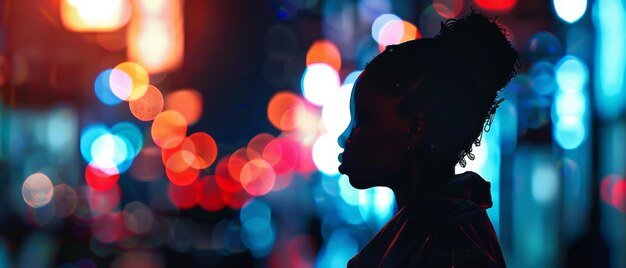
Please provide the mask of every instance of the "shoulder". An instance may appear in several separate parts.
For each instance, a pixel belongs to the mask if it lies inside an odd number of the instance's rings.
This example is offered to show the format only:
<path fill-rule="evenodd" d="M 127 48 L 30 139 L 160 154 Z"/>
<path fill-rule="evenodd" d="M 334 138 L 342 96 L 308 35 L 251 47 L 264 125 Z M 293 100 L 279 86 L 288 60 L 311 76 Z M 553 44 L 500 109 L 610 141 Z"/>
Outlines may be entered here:
<path fill-rule="evenodd" d="M 496 234 L 488 217 L 484 210 L 465 206 L 466 204 L 455 205 L 447 204 L 452 208 L 456 209 L 456 213 L 448 214 L 431 227 L 426 238 L 421 244 L 416 246 L 410 259 L 405 260 L 404 266 L 417 267 L 505 267 L 504 261 Z"/>

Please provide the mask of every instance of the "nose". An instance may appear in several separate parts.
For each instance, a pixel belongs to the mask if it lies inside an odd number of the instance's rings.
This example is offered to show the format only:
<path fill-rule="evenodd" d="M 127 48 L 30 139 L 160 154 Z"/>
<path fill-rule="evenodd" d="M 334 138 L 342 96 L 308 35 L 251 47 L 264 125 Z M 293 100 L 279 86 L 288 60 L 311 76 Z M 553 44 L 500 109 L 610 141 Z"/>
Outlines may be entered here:
<path fill-rule="evenodd" d="M 343 149 L 347 146 L 345 145 L 350 143 L 350 136 L 352 133 L 352 125 L 350 124 L 344 131 L 342 134 L 340 134 L 337 140 L 338 145 Z"/>
<path fill-rule="evenodd" d="M 345 144 L 346 144 L 348 140 L 343 134 L 339 136 L 337 140 L 338 145 L 343 149 L 345 149 Z"/>

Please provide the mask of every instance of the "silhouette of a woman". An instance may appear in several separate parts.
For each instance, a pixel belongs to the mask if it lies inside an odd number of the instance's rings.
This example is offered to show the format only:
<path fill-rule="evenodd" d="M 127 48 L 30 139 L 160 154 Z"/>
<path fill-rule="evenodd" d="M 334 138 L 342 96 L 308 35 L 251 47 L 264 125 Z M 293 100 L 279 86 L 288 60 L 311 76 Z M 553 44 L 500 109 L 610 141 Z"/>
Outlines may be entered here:
<path fill-rule="evenodd" d="M 476 173 L 470 172 L 455 175 L 454 167 L 458 163 L 465 167 L 465 158 L 474 159 L 470 146 L 480 144 L 483 129 L 488 132 L 496 109 L 501 101 L 498 94 L 516 74 L 519 63 L 518 54 L 508 39 L 508 32 L 495 20 L 473 11 L 460 19 L 451 19 L 441 24 L 441 31 L 433 38 L 423 38 L 388 47 L 369 63 L 356 81 L 351 100 L 352 118 L 351 125 L 338 140 L 344 151 L 339 157 L 341 162 L 340 172 L 346 174 L 354 187 L 361 189 L 377 186 L 387 186 L 393 190 L 400 210 L 358 254 L 350 260 L 347 267 L 506 267 L 495 232 L 485 210 L 492 206 L 489 183 Z"/>

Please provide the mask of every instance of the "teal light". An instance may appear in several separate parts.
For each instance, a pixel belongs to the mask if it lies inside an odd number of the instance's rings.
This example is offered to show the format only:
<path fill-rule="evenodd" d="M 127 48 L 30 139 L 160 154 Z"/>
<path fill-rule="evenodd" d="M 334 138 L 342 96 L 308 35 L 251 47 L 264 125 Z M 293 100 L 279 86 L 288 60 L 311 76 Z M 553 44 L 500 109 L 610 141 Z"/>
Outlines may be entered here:
<path fill-rule="evenodd" d="M 381 229 L 393 216 L 395 213 L 395 198 L 391 189 L 384 187 L 373 187 L 366 190 L 359 191 L 359 210 L 364 220 L 372 230 L 377 231 Z"/>
<path fill-rule="evenodd" d="M 82 155 L 84 159 L 87 163 L 91 162 L 93 159 L 91 151 L 93 142 L 101 136 L 109 133 L 109 132 L 106 126 L 102 124 L 92 124 L 87 126 L 83 129 L 81 133 L 80 144 L 80 150 Z"/>
<path fill-rule="evenodd" d="M 321 268 L 330 267 L 346 267 L 349 260 L 358 253 L 358 244 L 354 237 L 348 229 L 342 229 L 338 229 L 332 232 L 329 238 L 325 241 L 325 245 L 318 256 L 315 267 Z"/>
<path fill-rule="evenodd" d="M 580 118 L 573 116 L 567 116 L 559 119 L 559 121 L 555 124 L 554 133 L 554 137 L 557 142 L 562 148 L 567 149 L 574 149 L 580 146 L 584 140 L 586 135 L 585 128 Z"/>
<path fill-rule="evenodd" d="M 625 14 L 624 7 L 621 0 L 598 0 L 594 9 L 594 23 L 597 31 L 596 70 L 596 106 L 598 110 L 598 114 L 605 119 L 613 119 L 617 118 L 623 109 L 625 96 L 624 95 L 624 77 L 626 53 L 625 47 L 626 43 L 625 35 L 626 31 L 625 22 Z"/>
<path fill-rule="evenodd" d="M 585 63 L 578 58 L 571 55 L 563 57 L 557 64 L 556 69 L 556 79 L 557 83 L 561 89 L 567 92 L 580 92 L 586 86 L 589 77 L 588 68 Z"/>

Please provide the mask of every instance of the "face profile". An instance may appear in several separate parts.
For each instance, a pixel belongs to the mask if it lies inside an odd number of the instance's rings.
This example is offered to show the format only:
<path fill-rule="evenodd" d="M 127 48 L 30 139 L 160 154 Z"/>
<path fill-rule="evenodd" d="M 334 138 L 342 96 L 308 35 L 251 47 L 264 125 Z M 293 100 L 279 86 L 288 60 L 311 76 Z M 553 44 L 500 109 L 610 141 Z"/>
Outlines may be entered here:
<path fill-rule="evenodd" d="M 341 158 L 340 172 L 348 176 L 353 187 L 360 189 L 364 189 L 376 186 L 386 186 L 394 189 L 406 170 L 407 160 L 406 150 L 410 131 L 409 120 L 400 116 L 396 108 L 400 99 L 383 95 L 375 87 L 380 86 L 374 75 L 366 70 L 360 76 L 355 83 L 351 99 L 352 115 L 351 126 L 340 136 L 346 141 L 340 141 L 344 149 Z"/>
<path fill-rule="evenodd" d="M 422 38 L 388 46 L 367 65 L 354 85 L 350 102 L 351 123 L 337 141 L 344 150 L 338 157 L 341 163 L 339 172 L 348 176 L 350 184 L 357 189 L 385 186 L 393 190 L 399 211 L 368 243 L 360 252 L 349 261 L 348 267 L 505 267 L 498 240 L 485 210 L 492 206 L 490 183 L 473 171 L 455 174 L 455 165 L 465 166 L 465 158 L 473 160 L 472 146 L 479 146 L 483 132 L 488 130 L 493 120 L 493 116 L 501 101 L 499 93 L 516 73 L 519 55 L 508 41 L 505 28 L 496 21 L 474 11 L 468 15 L 442 23 L 440 33 L 432 38 Z"/>

